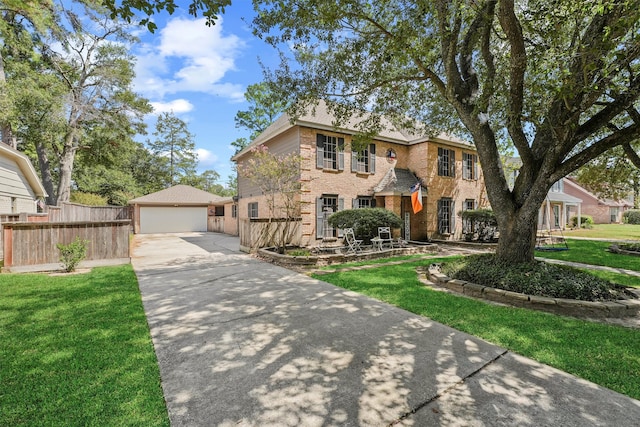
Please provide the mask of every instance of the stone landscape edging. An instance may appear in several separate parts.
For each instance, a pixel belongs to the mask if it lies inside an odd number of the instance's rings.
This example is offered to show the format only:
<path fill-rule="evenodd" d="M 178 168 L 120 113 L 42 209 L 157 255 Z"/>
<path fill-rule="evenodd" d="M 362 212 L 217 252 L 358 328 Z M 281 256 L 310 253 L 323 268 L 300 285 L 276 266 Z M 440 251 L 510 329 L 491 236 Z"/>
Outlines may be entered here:
<path fill-rule="evenodd" d="M 596 302 L 559 298 L 553 298 L 529 295 L 481 285 L 461 280 L 450 278 L 431 265 L 427 268 L 419 268 L 434 284 L 460 294 L 475 298 L 479 298 L 514 306 L 544 311 L 556 314 L 578 317 L 597 317 L 620 318 L 637 316 L 640 311 L 640 300 L 636 299 Z M 629 288 L 636 296 L 640 296 L 637 290 Z"/>
<path fill-rule="evenodd" d="M 357 253 L 324 254 L 322 255 L 296 256 L 281 254 L 273 251 L 273 248 L 262 248 L 258 250 L 259 257 L 282 265 L 287 265 L 303 267 L 320 266 L 372 259 L 385 258 L 389 257 L 425 253 L 437 252 L 439 247 L 435 244 L 422 244 L 424 245 L 412 246 L 401 248 L 386 249 L 382 251 L 365 251 Z"/>

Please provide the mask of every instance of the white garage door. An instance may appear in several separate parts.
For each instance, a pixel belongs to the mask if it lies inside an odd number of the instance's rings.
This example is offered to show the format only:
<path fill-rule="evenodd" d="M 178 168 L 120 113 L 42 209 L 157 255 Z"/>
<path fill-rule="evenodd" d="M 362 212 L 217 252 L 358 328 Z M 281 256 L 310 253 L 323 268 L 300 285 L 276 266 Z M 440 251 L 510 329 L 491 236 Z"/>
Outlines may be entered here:
<path fill-rule="evenodd" d="M 182 232 L 207 231 L 207 207 L 140 207 L 140 233 L 163 233 Z"/>

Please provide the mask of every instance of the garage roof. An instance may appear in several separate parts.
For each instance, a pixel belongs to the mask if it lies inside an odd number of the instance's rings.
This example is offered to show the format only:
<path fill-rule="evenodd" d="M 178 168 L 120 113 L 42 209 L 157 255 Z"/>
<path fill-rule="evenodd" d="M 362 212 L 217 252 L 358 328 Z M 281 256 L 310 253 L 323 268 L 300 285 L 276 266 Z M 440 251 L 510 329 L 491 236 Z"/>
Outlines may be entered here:
<path fill-rule="evenodd" d="M 186 185 L 177 185 L 172 187 L 153 193 L 130 200 L 128 204 L 149 205 L 157 206 L 162 205 L 198 206 L 219 205 L 231 202 L 233 198 L 227 197 L 223 197 Z"/>

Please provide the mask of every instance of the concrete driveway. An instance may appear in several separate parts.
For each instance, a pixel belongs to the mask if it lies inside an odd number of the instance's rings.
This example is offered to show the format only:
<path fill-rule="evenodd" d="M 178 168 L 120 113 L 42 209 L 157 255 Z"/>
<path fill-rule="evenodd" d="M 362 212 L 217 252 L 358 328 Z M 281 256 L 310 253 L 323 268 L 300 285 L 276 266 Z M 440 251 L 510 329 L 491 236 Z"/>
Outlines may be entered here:
<path fill-rule="evenodd" d="M 171 423 L 175 426 L 424 426 L 637 426 L 640 419 L 640 402 L 510 352 L 482 340 L 386 304 L 261 261 L 238 251 L 238 238 L 209 232 L 174 235 L 136 235 L 133 260 L 158 360 Z"/>

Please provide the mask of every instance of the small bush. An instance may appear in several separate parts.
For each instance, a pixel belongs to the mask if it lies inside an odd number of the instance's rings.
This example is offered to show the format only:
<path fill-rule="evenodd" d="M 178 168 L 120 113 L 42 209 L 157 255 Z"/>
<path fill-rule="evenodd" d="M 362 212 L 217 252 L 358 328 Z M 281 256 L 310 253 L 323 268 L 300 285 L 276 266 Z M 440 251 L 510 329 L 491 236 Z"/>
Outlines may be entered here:
<path fill-rule="evenodd" d="M 474 240 L 486 242 L 495 241 L 498 230 L 498 225 L 496 217 L 492 210 L 488 209 L 479 209 L 475 210 L 471 210 L 461 211 L 459 214 L 463 221 L 463 233 L 466 240 L 470 241 Z"/>
<path fill-rule="evenodd" d="M 628 224 L 640 224 L 640 210 L 636 209 L 631 209 L 633 210 L 628 210 L 623 213 L 622 218 L 623 223 Z"/>
<path fill-rule="evenodd" d="M 80 237 L 76 235 L 76 239 L 72 242 L 66 245 L 60 243 L 56 245 L 60 252 L 60 260 L 66 272 L 73 272 L 77 266 L 86 256 L 88 241 L 80 239 Z"/>
<path fill-rule="evenodd" d="M 592 216 L 586 215 L 581 215 L 580 220 L 580 227 L 589 229 L 593 227 L 594 222 Z M 578 226 L 578 216 L 574 216 L 570 218 L 570 223 L 572 228 L 577 228 Z"/>
<path fill-rule="evenodd" d="M 442 272 L 449 277 L 496 288 L 530 295 L 591 301 L 601 301 L 621 299 L 626 292 L 622 286 L 612 284 L 589 273 L 565 266 L 549 264 L 544 262 L 509 264 L 500 261 L 493 255 L 467 256 L 459 260 L 445 262 L 442 266 Z"/>
<path fill-rule="evenodd" d="M 97 194 L 75 191 L 71 193 L 70 202 L 91 206 L 106 206 L 108 201 L 107 198 Z"/>
<path fill-rule="evenodd" d="M 356 236 L 368 242 L 372 238 L 378 235 L 378 227 L 385 227 L 398 228 L 403 225 L 402 219 L 396 214 L 384 208 L 364 208 L 362 209 L 349 209 L 336 212 L 329 216 L 328 221 L 329 225 L 336 228 L 353 228 Z"/>

